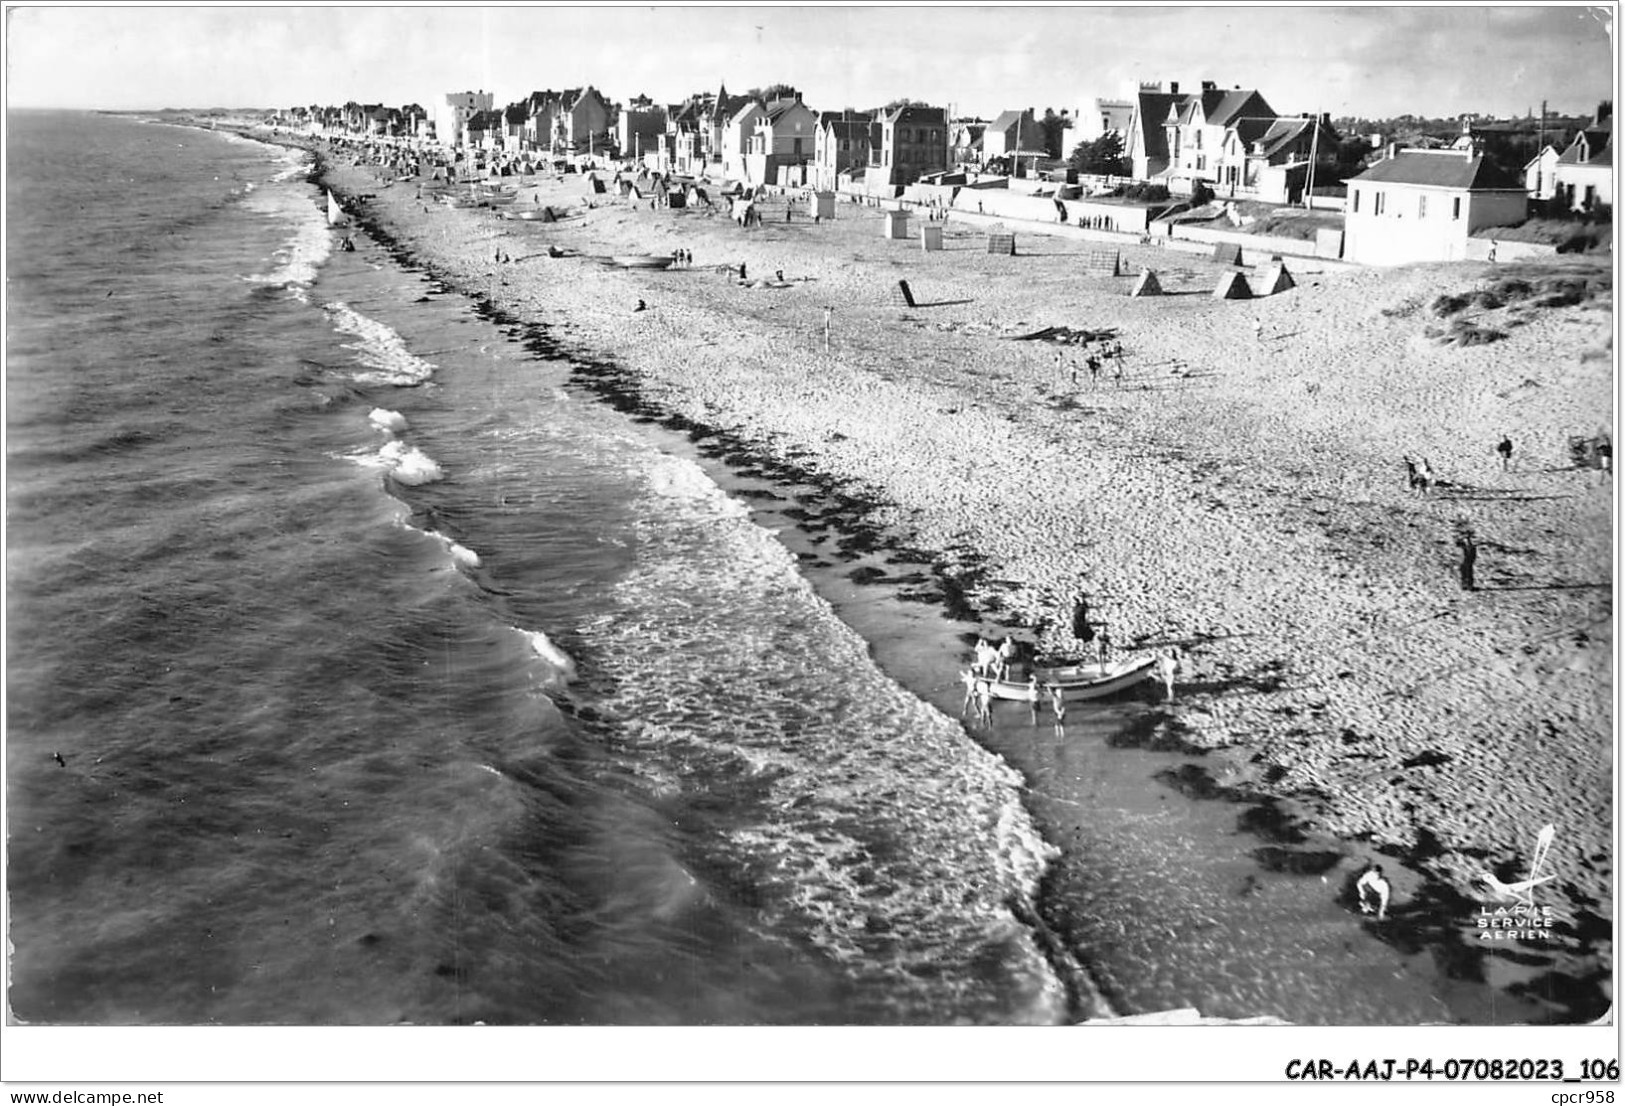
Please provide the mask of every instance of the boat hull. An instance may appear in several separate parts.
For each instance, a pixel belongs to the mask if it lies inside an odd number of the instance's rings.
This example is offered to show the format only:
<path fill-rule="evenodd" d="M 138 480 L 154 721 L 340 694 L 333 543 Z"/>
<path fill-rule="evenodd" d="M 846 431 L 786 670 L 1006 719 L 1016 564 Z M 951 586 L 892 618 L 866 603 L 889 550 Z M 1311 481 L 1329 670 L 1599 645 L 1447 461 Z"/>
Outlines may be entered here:
<path fill-rule="evenodd" d="M 1054 689 L 1060 689 L 1062 701 L 1071 702 L 1104 698 L 1123 691 L 1155 676 L 1157 657 L 1148 655 L 1128 658 L 1104 665 L 1088 664 L 1055 668 L 1039 668 L 1032 670 L 1037 677 L 1041 703 L 1052 701 Z M 1022 680 L 989 679 L 989 683 L 994 699 L 1026 702 L 1029 698 L 1029 682 Z"/>
<path fill-rule="evenodd" d="M 667 269 L 673 264 L 674 259 L 670 257 L 645 255 L 613 255 L 612 262 L 620 267 L 627 268 Z"/>

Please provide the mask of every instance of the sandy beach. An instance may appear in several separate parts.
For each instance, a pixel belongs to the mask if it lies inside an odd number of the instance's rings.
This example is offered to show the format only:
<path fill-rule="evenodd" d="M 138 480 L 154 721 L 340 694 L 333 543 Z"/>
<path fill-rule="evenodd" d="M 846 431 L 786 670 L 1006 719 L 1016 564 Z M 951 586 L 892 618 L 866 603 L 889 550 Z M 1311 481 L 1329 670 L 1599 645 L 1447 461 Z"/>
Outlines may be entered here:
<path fill-rule="evenodd" d="M 1541 826 L 1557 826 L 1540 903 L 1554 907 L 1563 975 L 1606 989 L 1612 924 L 1612 479 L 1571 463 L 1568 438 L 1613 431 L 1611 277 L 1607 258 L 1369 270 L 1287 259 L 1297 287 L 1266 299 L 1217 300 L 1210 293 L 1224 268 L 1207 257 L 1103 236 L 1093 242 L 1015 225 L 1016 256 L 987 253 L 988 225 L 949 217 L 940 253 L 883 236 L 880 211 L 841 202 L 833 219 L 813 223 L 804 204 L 769 197 L 761 226 L 744 230 L 720 210 L 651 209 L 588 191 L 580 175 L 524 179 L 517 204 L 562 212 L 557 223 L 504 219 L 499 209 L 451 209 L 343 154 L 330 157 L 326 179 L 368 225 L 441 279 L 514 319 L 542 325 L 564 349 L 609 366 L 645 407 L 715 430 L 828 481 L 865 505 L 865 523 L 930 556 L 941 588 L 962 598 L 989 635 L 1013 634 L 1046 654 L 1076 651 L 1067 615 L 1083 595 L 1120 650 L 1178 647 L 1186 655 L 1175 700 L 1154 716 L 1155 738 L 1204 750 L 1209 781 L 1230 792 L 1275 798 L 1302 834 L 1355 859 L 1391 857 L 1397 904 L 1425 898 L 1467 911 L 1492 902 L 1481 876 L 1523 879 Z M 1441 342 L 1434 301 L 1516 275 L 1532 281 L 1562 273 L 1588 283 L 1579 303 L 1540 307 L 1537 296 L 1467 312 L 1503 339 L 1473 346 Z M 1047 327 L 1112 332 L 1124 355 L 1091 380 L 1084 347 L 1020 338 Z M 1152 268 L 1169 295 L 1131 299 L 1132 276 L 1089 275 L 1084 256 L 1108 241 L 1130 274 Z M 623 269 L 605 257 L 690 250 L 692 268 Z M 1478 536 L 1477 590 L 1461 587 L 1455 533 L 1464 524 Z M 1408 486 L 1403 456 L 1427 457 L 1439 481 L 1427 495 Z M 1515 444 L 1508 468 L 1494 449 L 1504 434 Z M 953 696 L 958 680 L 950 667 L 935 694 Z M 915 307 L 895 294 L 906 279 Z"/>

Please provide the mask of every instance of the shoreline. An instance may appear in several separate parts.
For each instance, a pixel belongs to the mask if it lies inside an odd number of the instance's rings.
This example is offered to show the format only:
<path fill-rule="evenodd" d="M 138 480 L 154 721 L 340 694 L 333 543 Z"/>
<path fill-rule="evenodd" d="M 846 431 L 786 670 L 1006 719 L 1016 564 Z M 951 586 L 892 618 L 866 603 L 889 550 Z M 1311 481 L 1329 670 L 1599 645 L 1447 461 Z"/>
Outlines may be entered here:
<path fill-rule="evenodd" d="M 995 522 L 1010 522 L 1011 510 L 999 511 L 990 491 L 985 472 L 963 462 L 962 455 L 967 448 L 997 447 L 989 464 L 998 472 L 1002 461 L 1019 475 L 1047 469 L 1034 465 L 1057 455 L 1064 460 L 1081 461 L 1094 478 L 1069 496 L 1069 506 L 1080 513 L 1091 497 L 1081 493 L 1095 492 L 1114 483 L 1133 484 L 1143 495 L 1148 485 L 1153 498 L 1167 506 L 1181 494 L 1206 498 L 1207 509 L 1193 516 L 1187 509 L 1183 518 L 1206 538 L 1223 537 L 1228 548 L 1239 551 L 1250 548 L 1250 542 L 1260 537 L 1261 527 L 1242 525 L 1240 534 L 1225 533 L 1223 527 L 1202 526 L 1201 514 L 1218 515 L 1241 508 L 1244 514 L 1249 509 L 1267 518 L 1270 512 L 1258 502 L 1260 489 L 1236 478 L 1236 458 L 1223 456 L 1222 441 L 1197 439 L 1207 449 L 1199 451 L 1182 442 L 1146 440 L 1144 420 L 1135 420 L 1135 412 L 1106 402 L 1089 409 L 1076 402 L 1080 393 L 1089 398 L 1104 399 L 1094 392 L 1077 392 L 1063 396 L 1059 387 L 1034 386 L 1033 378 L 1046 375 L 1044 358 L 1010 343 L 999 348 L 995 322 L 985 322 L 967 312 L 958 312 L 946 328 L 939 323 L 938 330 L 946 331 L 952 338 L 974 346 L 986 358 L 984 375 L 994 378 L 994 388 L 978 387 L 979 382 L 963 379 L 975 371 L 955 372 L 957 366 L 944 364 L 943 344 L 922 319 L 923 311 L 910 314 L 887 304 L 882 280 L 869 279 L 861 292 L 874 294 L 852 297 L 851 281 L 838 290 L 848 295 L 836 307 L 844 332 L 849 314 L 858 316 L 864 343 L 842 347 L 840 358 L 819 357 L 816 347 L 818 305 L 800 305 L 784 312 L 788 319 L 771 317 L 778 303 L 766 308 L 770 317 L 751 318 L 749 327 L 762 333 L 744 333 L 739 327 L 738 305 L 718 302 L 723 296 L 761 295 L 760 289 L 737 292 L 735 282 L 724 282 L 714 273 L 703 272 L 703 263 L 689 272 L 651 275 L 601 270 L 593 273 L 580 259 L 557 262 L 542 259 L 541 266 L 569 264 L 571 273 L 581 278 L 567 295 L 538 296 L 528 285 L 547 280 L 547 274 L 527 272 L 520 264 L 535 264 L 533 252 L 528 258 L 518 249 L 519 261 L 508 266 L 478 261 L 480 247 L 494 241 L 507 241 L 564 239 L 568 235 L 582 236 L 589 230 L 606 237 L 619 230 L 621 237 L 615 240 L 624 245 L 630 217 L 619 203 L 583 213 L 582 218 L 568 226 L 548 227 L 543 235 L 531 232 L 530 224 L 501 226 L 494 223 L 486 212 L 427 211 L 415 233 L 426 240 L 417 246 L 402 243 L 395 226 L 379 229 L 423 265 L 425 252 L 434 254 L 437 274 L 477 299 L 483 298 L 510 319 L 531 319 L 554 335 L 562 352 L 572 343 L 595 350 L 607 348 L 606 358 L 652 409 L 669 411 L 671 417 L 698 427 L 724 429 L 734 441 L 750 443 L 766 457 L 810 464 L 808 470 L 835 488 L 842 488 L 852 504 L 862 504 L 870 526 L 877 531 L 908 535 L 907 545 L 917 549 L 940 549 L 943 555 L 931 559 L 940 579 L 957 582 L 963 588 L 963 613 L 979 612 L 991 632 L 1025 629 L 1034 642 L 1053 648 L 1060 643 L 1061 627 L 1054 627 L 1056 602 L 1053 594 L 1045 596 L 1046 585 L 1053 592 L 1064 579 L 1089 575 L 1090 560 L 1064 548 L 1067 542 L 1055 539 L 1069 530 L 1049 511 L 1044 496 L 1035 496 L 1031 487 L 1019 486 L 1013 490 L 1018 520 L 1023 512 L 1049 514 L 1037 535 L 1016 533 L 1016 540 L 1009 542 L 996 525 L 962 527 L 955 525 L 974 515 L 973 506 L 990 506 Z M 1174 633 L 1141 630 L 1133 635 L 1119 635 L 1120 645 L 1130 637 L 1147 646 L 1177 640 L 1196 656 L 1198 668 L 1187 676 L 1171 723 L 1161 727 L 1164 732 L 1152 738 L 1166 740 L 1176 737 L 1198 748 L 1211 749 L 1213 762 L 1222 766 L 1209 773 L 1208 783 L 1197 783 L 1198 789 L 1208 791 L 1250 792 L 1285 806 L 1290 816 L 1318 839 L 1337 841 L 1344 852 L 1362 851 L 1406 858 L 1426 880 L 1409 887 L 1395 880 L 1401 899 L 1422 895 L 1458 905 L 1470 902 L 1471 876 L 1508 851 L 1515 858 L 1520 848 L 1526 852 L 1527 844 L 1520 846 L 1514 833 L 1491 834 L 1488 841 L 1470 839 L 1446 842 L 1421 823 L 1425 818 L 1406 817 L 1404 806 L 1394 809 L 1394 804 L 1377 804 L 1378 812 L 1360 808 L 1357 773 L 1351 782 L 1348 771 L 1338 773 L 1330 770 L 1348 766 L 1335 764 L 1338 745 L 1360 744 L 1378 739 L 1376 733 L 1360 734 L 1359 729 L 1371 731 L 1380 728 L 1381 714 L 1405 714 L 1394 710 L 1372 712 L 1372 707 L 1335 682 L 1341 673 L 1316 681 L 1304 681 L 1309 689 L 1294 687 L 1291 669 L 1281 664 L 1281 658 L 1246 648 L 1247 634 L 1257 635 L 1257 610 L 1246 610 L 1247 603 L 1193 603 L 1205 618 L 1191 618 Z M 840 244 L 851 251 L 852 269 L 861 269 L 863 265 L 882 265 L 906 272 L 912 284 L 933 298 L 933 308 L 955 305 L 950 297 L 959 294 L 958 303 L 975 302 L 978 286 L 965 287 L 963 274 L 944 273 L 945 265 L 930 266 L 930 261 L 959 260 L 952 255 L 969 252 L 961 240 L 960 247 L 934 259 L 915 254 L 916 265 L 907 265 L 903 245 L 881 241 L 876 232 L 870 241 L 854 240 Z M 1401 716 L 1401 735 L 1412 740 L 1406 744 L 1425 746 L 1416 753 L 1404 747 L 1382 749 L 1392 760 L 1411 759 L 1416 764 L 1378 770 L 1386 777 L 1420 768 L 1424 778 L 1447 775 L 1431 770 L 1441 768 L 1459 756 L 1460 736 L 1453 743 L 1447 729 L 1436 726 L 1437 719 L 1415 719 Z M 1106 592 L 1114 625 L 1127 623 L 1138 628 L 1173 619 L 1153 619 L 1151 615 L 1158 607 L 1144 577 L 1122 569 L 1113 572 L 1110 561 L 1107 568 L 1096 570 L 1090 591 L 1094 598 Z M 1232 310 L 1230 320 L 1214 320 L 1215 307 L 1206 296 L 1165 300 L 1191 329 L 1208 331 L 1204 336 L 1212 346 L 1215 332 L 1225 330 L 1221 324 L 1229 322 L 1228 333 L 1220 333 L 1219 347 L 1240 345 L 1243 335 L 1249 344 L 1256 340 L 1244 322 L 1257 315 L 1280 323 L 1284 314 L 1273 300 L 1257 301 L 1256 310 L 1243 315 Z M 749 380 L 750 374 L 741 373 L 738 364 L 718 366 L 715 351 L 705 360 L 692 356 L 693 343 L 717 346 L 722 356 L 738 360 L 759 371 L 776 363 L 773 355 L 795 354 L 797 359 L 810 361 L 840 379 L 820 393 L 819 381 L 786 373 L 759 373 L 756 380 Z M 1280 430 L 1283 415 L 1299 412 L 1272 410 L 1267 404 L 1249 404 L 1245 394 L 1239 396 L 1229 388 L 1221 396 L 1223 403 L 1212 409 L 1216 418 L 1204 421 L 1229 423 L 1225 428 L 1233 432 L 1239 427 L 1268 427 Z M 843 419 L 842 412 L 829 410 L 831 397 L 850 399 L 861 396 L 882 412 L 915 411 L 926 428 L 913 437 L 896 435 L 882 420 Z M 1196 391 L 1207 373 L 1182 373 L 1176 383 L 1157 379 L 1149 373 L 1137 374 L 1126 393 L 1142 399 L 1147 392 L 1170 414 L 1180 415 L 1174 404 L 1190 398 L 1186 393 Z M 651 319 L 665 313 L 668 303 L 682 299 L 683 317 L 664 327 L 664 343 L 621 333 L 627 328 L 631 299 L 646 290 L 652 303 Z M 1058 439 L 1058 419 L 1044 417 L 1043 407 L 1073 417 L 1080 411 L 1094 419 L 1099 438 L 1081 458 Z M 1593 865 L 1587 881 L 1576 880 L 1572 886 L 1578 894 L 1570 896 L 1576 915 L 1598 904 L 1607 913 L 1611 899 L 1611 870 Z M 1179 550 L 1156 550 L 1168 592 L 1173 595 L 1193 596 L 1201 586 L 1214 584 L 1213 572 L 1195 580 L 1173 578 L 1181 564 Z M 1335 723 L 1322 726 L 1327 732 L 1319 735 L 1304 732 L 1305 727 L 1284 723 L 1271 724 L 1271 716 L 1328 722 L 1333 715 L 1351 716 L 1378 713 L 1378 725 L 1344 726 L 1341 735 L 1332 734 Z M 1430 622 L 1449 617 L 1456 625 L 1455 638 L 1469 637 L 1470 612 L 1462 609 L 1465 604 L 1443 602 L 1456 597 L 1432 581 L 1429 598 L 1446 609 L 1430 618 Z M 782 242 L 746 242 L 747 233 L 739 230 L 737 237 L 741 242 L 734 254 L 751 253 L 746 258 L 755 272 L 771 271 L 763 259 L 764 246 L 780 245 L 779 254 L 796 257 L 796 251 L 782 249 Z M 997 276 L 1013 275 L 1008 270 L 1038 261 L 1044 276 L 1059 267 L 1046 258 L 1047 249 L 1040 249 L 1023 257 L 980 263 L 1004 268 Z M 368 212 L 368 220 L 387 218 L 399 221 L 414 203 L 407 186 L 394 186 L 388 212 Z M 723 249 L 733 246 L 732 240 L 721 239 L 733 226 L 724 219 L 706 220 L 697 229 L 706 235 L 699 240 Z M 1379 497 L 1367 493 L 1364 502 L 1342 503 L 1340 514 L 1371 514 L 1374 510 L 1393 509 L 1395 496 Z M 1379 657 L 1358 657 L 1358 649 L 1376 644 L 1373 634 L 1337 660 L 1353 670 L 1362 658 L 1367 672 L 1377 669 L 1376 661 L 1392 656 L 1392 647 Z M 888 440 L 880 435 L 886 434 L 902 456 L 901 464 L 891 457 L 876 456 L 875 448 L 863 449 L 864 436 L 845 432 L 847 428 L 863 430 L 868 439 Z M 679 222 L 674 212 L 637 213 L 643 226 L 632 226 L 631 231 L 655 233 L 665 224 Z M 1411 314 L 1421 315 L 1419 294 L 1399 279 L 1406 294 L 1397 297 L 1400 308 L 1410 303 L 1409 314 L 1391 315 L 1379 308 L 1385 318 L 1408 319 Z M 1307 552 L 1322 559 L 1311 566 L 1310 583 L 1317 574 L 1329 574 L 1324 555 L 1330 552 L 1335 563 L 1348 550 L 1316 548 Z M 1137 360 L 1148 361 L 1159 345 L 1154 335 L 1136 334 Z M 1566 487 L 1586 478 L 1584 474 L 1558 472 L 1544 473 L 1546 484 Z M 740 384 L 756 384 L 765 375 L 769 384 L 760 391 L 778 393 L 766 397 L 766 402 L 752 403 L 748 391 L 738 389 Z M 357 169 L 355 183 L 338 182 L 335 191 L 354 195 L 364 193 L 365 169 Z M 934 431 L 940 431 L 961 448 L 960 454 L 933 448 Z M 1357 285 L 1381 287 L 1383 274 L 1356 273 L 1349 279 Z M 1582 711 L 1578 732 L 1601 730 L 1605 743 L 1602 751 L 1606 768 L 1607 717 L 1593 730 Z M 679 277 L 692 286 L 694 281 L 715 281 L 697 290 L 699 295 L 687 296 L 688 288 L 669 281 L 662 283 L 662 277 Z M 837 221 L 855 223 L 869 217 L 863 210 L 842 208 Z M 921 468 L 929 469 L 935 465 L 937 487 L 918 488 Z M 1047 323 L 1074 322 L 1071 318 L 1036 319 L 1028 317 L 1020 321 L 1031 330 Z M 1307 770 L 1281 763 L 1292 753 L 1313 759 Z M 1539 818 L 1535 800 L 1526 794 L 1512 804 L 1527 809 L 1532 817 Z M 836 286 L 841 282 L 825 265 L 813 279 Z M 1343 526 L 1345 543 L 1349 534 L 1357 532 L 1358 517 L 1336 519 Z M 1332 481 L 1332 488 L 1316 488 L 1324 501 L 1350 481 Z M 1458 267 L 1453 287 L 1472 283 L 1465 270 L 1480 267 Z M 1224 598 L 1234 600 L 1246 587 L 1234 588 L 1235 583 L 1248 584 L 1257 580 L 1227 581 L 1218 580 L 1235 590 Z M 1222 694 L 1256 697 L 1257 702 L 1237 704 L 1218 697 Z M 613 310 L 583 292 L 616 297 Z M 1114 497 L 1131 517 L 1134 512 L 1135 502 L 1120 495 Z M 1199 424 L 1190 418 L 1188 404 L 1181 420 L 1181 428 L 1188 431 Z M 957 426 L 948 431 L 951 423 L 974 422 L 973 433 L 966 437 Z M 1601 644 L 1611 653 L 1611 626 L 1601 631 Z M 1357 453 L 1351 458 L 1369 470 L 1375 459 Z M 1012 579 L 1008 585 L 986 579 L 990 570 Z M 1149 444 L 1157 448 L 1149 466 L 1144 456 L 1135 457 Z M 1436 467 L 1442 467 L 1438 460 L 1451 454 L 1432 452 L 1431 442 L 1423 451 L 1435 460 Z M 1595 764 L 1589 773 L 1582 774 L 1580 783 L 1595 787 Z M 1000 392 L 1006 388 L 1020 393 L 1017 402 L 1007 402 Z M 926 407 L 932 399 L 952 406 L 931 413 Z M 1601 853 L 1580 851 L 1582 861 L 1591 865 Z M 461 243 L 454 243 L 447 227 L 462 227 Z M 1404 604 L 1391 594 L 1385 596 L 1390 609 L 1414 604 Z M 1607 949 L 1601 972 L 1605 979 L 1612 953 Z M 1271 592 L 1272 599 L 1287 600 L 1284 587 Z M 1368 579 L 1360 581 L 1367 596 L 1376 589 Z M 1316 313 L 1326 309 L 1326 296 L 1317 297 Z M 1181 350 L 1180 343 L 1163 342 L 1162 350 Z M 1447 560 L 1437 575 L 1449 584 Z M 1294 309 L 1288 317 L 1298 326 L 1302 313 Z M 1556 614 L 1572 618 L 1574 603 Z M 1575 970 L 1595 979 L 1597 973 L 1586 971 L 1583 962 Z M 559 292 L 556 279 L 545 287 L 550 294 Z M 793 287 L 775 290 L 768 295 L 805 290 Z M 1090 278 L 1070 278 L 1070 285 L 1087 284 Z M 940 293 L 936 286 L 952 287 L 959 276 L 955 291 Z M 1331 514 L 1332 508 L 1311 508 L 1310 513 Z M 1292 367 L 1300 377 L 1306 373 L 1301 361 Z M 1457 747 L 1440 752 L 1433 747 L 1441 743 Z M 1346 564 L 1345 576 L 1363 566 Z M 1052 297 L 1049 307 L 1060 315 L 1066 308 L 1057 309 Z M 1575 916 L 1576 929 L 1583 928 L 1584 918 Z M 1243 305 L 1217 304 L 1218 311 Z M 1186 342 L 1184 349 L 1200 347 L 1200 342 Z M 724 324 L 732 320 L 736 328 L 730 332 Z M 1297 396 L 1317 394 L 1319 390 L 1299 392 Z M 1418 586 L 1414 575 L 1404 584 Z M 1297 456 L 1291 460 L 1301 466 L 1305 459 Z M 1016 431 L 1007 430 L 1003 423 L 1015 424 Z M 1304 280 L 1299 286 L 1321 287 Z M 1320 380 L 1322 385 L 1335 386 L 1332 380 Z M 922 466 L 919 462 L 922 451 L 928 463 Z M 1385 691 L 1392 692 L 1394 682 L 1390 679 Z M 440 242 L 429 241 L 437 230 Z M 1412 733 L 1405 732 L 1405 722 L 1411 723 Z M 1103 312 L 1105 304 L 1090 304 Z M 1488 454 L 1488 444 L 1480 442 L 1484 453 Z M 1051 352 L 1047 346 L 1040 351 L 1044 356 Z M 736 389 L 734 396 L 729 396 L 729 385 Z M 1329 537 L 1332 527 L 1321 527 Z M 952 683 L 953 672 L 943 674 Z M 336 175 L 343 176 L 349 171 L 339 169 Z M 1347 740 L 1350 733 L 1356 736 L 1354 743 Z M 809 415 L 809 407 L 822 416 Z M 1425 754 L 1431 750 L 1435 753 L 1432 760 Z M 1448 356 L 1467 355 L 1465 350 Z M 1179 399 L 1170 398 L 1176 388 Z M 963 414 L 971 417 L 963 420 L 955 417 Z M 1535 782 L 1548 785 L 1553 781 L 1543 780 Z M 550 182 L 537 188 L 557 186 Z M 1294 521 L 1302 522 L 1302 511 Z M 1328 774 L 1343 778 L 1325 779 Z M 1183 283 L 1196 282 L 1188 276 Z M 1420 723 L 1435 722 L 1431 728 Z M 870 351 L 879 347 L 879 356 Z M 1429 779 L 1436 787 L 1440 780 Z M 1043 556 L 1047 542 L 1049 555 Z M 567 177 L 562 185 L 573 183 Z M 1322 642 L 1326 635 L 1315 635 Z M 704 217 L 688 216 L 694 221 Z M 809 330 L 815 339 L 809 342 Z M 796 275 L 786 264 L 786 271 Z"/>

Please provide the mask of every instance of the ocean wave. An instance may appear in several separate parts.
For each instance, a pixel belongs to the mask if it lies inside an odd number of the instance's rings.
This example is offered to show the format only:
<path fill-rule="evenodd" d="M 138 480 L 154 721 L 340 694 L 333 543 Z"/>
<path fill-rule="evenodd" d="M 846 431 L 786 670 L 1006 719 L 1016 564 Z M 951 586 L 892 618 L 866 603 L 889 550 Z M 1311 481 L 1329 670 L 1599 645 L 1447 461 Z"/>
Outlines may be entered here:
<path fill-rule="evenodd" d="M 398 435 L 406 431 L 409 426 L 404 416 L 397 412 L 381 408 L 374 408 L 369 415 L 369 421 L 378 429 Z"/>
<path fill-rule="evenodd" d="M 309 203 L 307 198 L 296 195 L 287 189 L 256 189 L 246 195 L 243 200 L 245 209 L 292 222 L 294 231 L 272 257 L 273 268 L 268 272 L 247 277 L 251 283 L 300 287 L 314 284 L 321 265 L 332 255 L 333 243 L 322 216 Z"/>
<path fill-rule="evenodd" d="M 357 337 L 359 342 L 345 344 L 370 371 L 356 374 L 354 378 L 358 383 L 410 386 L 421 385 L 433 375 L 436 366 L 410 352 L 399 334 L 388 326 L 362 314 L 342 302 L 335 301 L 323 305 L 336 331 Z"/>
<path fill-rule="evenodd" d="M 532 651 L 554 669 L 566 680 L 573 680 L 577 674 L 576 664 L 571 657 L 551 641 L 547 635 L 541 631 L 526 631 L 516 629 L 526 640 Z"/>
<path fill-rule="evenodd" d="M 418 448 L 398 440 L 392 440 L 376 451 L 361 451 L 347 454 L 345 459 L 366 468 L 384 469 L 401 483 L 416 486 L 444 479 L 444 472 L 440 465 Z"/>
<path fill-rule="evenodd" d="M 454 562 L 461 566 L 469 568 L 478 568 L 481 564 L 481 560 L 478 554 L 437 531 L 426 531 L 429 536 L 441 542 Z"/>
<path fill-rule="evenodd" d="M 636 568 L 617 582 L 608 611 L 575 627 L 594 659 L 592 684 L 605 690 L 598 708 L 617 721 L 617 743 L 628 758 L 697 783 L 731 814 L 720 849 L 725 865 L 758 889 L 766 930 L 793 944 L 809 944 L 883 996 L 892 1018 L 933 1015 L 946 999 L 972 1020 L 1054 1020 L 1065 1006 L 1058 982 L 1008 901 L 1032 902 L 1055 849 L 1041 837 L 1021 802 L 1022 777 L 1005 762 L 975 743 L 958 722 L 899 686 L 874 665 L 866 644 L 800 576 L 794 557 L 691 462 L 667 457 L 645 483 Z M 988 968 L 999 963 L 1003 982 L 989 984 Z"/>
<path fill-rule="evenodd" d="M 402 483 L 415 486 L 444 480 L 444 472 L 440 465 L 418 448 L 397 440 L 386 444 L 378 452 L 393 476 Z"/>
<path fill-rule="evenodd" d="M 282 160 L 287 163 L 285 168 L 276 173 L 271 179 L 273 183 L 279 183 L 300 178 L 308 174 L 313 164 L 313 159 L 306 151 L 289 149 Z"/>

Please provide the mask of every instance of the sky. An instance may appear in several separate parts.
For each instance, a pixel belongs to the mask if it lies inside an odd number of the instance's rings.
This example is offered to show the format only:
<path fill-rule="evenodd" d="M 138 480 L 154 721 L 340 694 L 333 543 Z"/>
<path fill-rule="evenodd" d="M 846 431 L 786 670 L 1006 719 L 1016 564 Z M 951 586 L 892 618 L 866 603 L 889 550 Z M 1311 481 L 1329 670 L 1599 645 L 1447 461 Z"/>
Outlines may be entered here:
<path fill-rule="evenodd" d="M 873 107 L 904 97 L 987 118 L 1009 109 L 1079 109 L 1097 97 L 1121 98 L 1139 81 L 1178 81 L 1185 91 L 1205 81 L 1259 89 L 1277 113 L 1328 112 L 1335 117 L 1522 115 L 1546 101 L 1553 113 L 1588 114 L 1612 94 L 1617 65 L 1613 39 L 1614 5 L 1188 5 L 874 6 L 644 5 L 100 6 L 20 4 L 6 6 L 7 106 L 134 110 L 362 103 L 430 105 L 441 93 L 490 90 L 500 107 L 535 90 L 593 85 L 613 101 L 644 94 L 667 104 L 724 84 L 733 93 L 777 83 L 794 85 L 814 110 Z"/>

